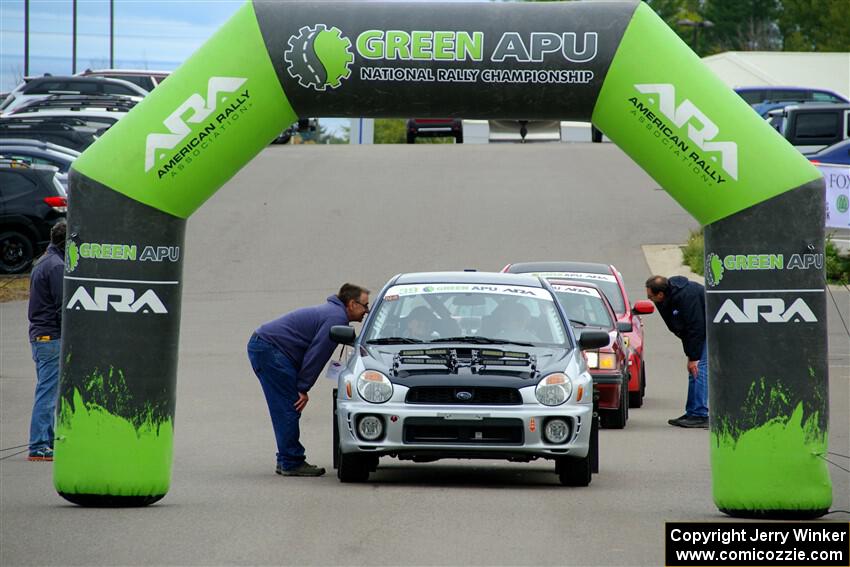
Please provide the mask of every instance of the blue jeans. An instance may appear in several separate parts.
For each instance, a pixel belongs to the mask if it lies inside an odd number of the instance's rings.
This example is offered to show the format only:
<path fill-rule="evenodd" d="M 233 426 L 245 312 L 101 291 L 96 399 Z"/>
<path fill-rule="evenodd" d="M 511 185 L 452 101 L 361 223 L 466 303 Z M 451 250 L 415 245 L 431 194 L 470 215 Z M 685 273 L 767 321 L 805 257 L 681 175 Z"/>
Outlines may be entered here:
<path fill-rule="evenodd" d="M 29 452 L 33 452 L 40 449 L 53 447 L 54 435 L 54 425 L 58 392 L 58 386 L 60 351 L 60 339 L 47 341 L 31 341 L 32 357 L 36 365 L 36 373 L 37 379 L 30 428 Z"/>
<path fill-rule="evenodd" d="M 696 376 L 688 374 L 688 392 L 686 406 L 686 413 L 691 416 L 706 417 L 709 415 L 708 406 L 708 365 L 707 340 L 703 347 L 701 356 L 698 365 L 698 371 Z"/>
<path fill-rule="evenodd" d="M 301 415 L 294 407 L 299 392 L 296 387 L 297 373 L 291 359 L 271 344 L 253 334 L 247 345 L 248 357 L 254 371 L 260 382 L 267 401 L 277 444 L 277 464 L 287 471 L 296 468 L 305 461 L 305 450 L 299 441 L 300 433 L 299 422 Z"/>

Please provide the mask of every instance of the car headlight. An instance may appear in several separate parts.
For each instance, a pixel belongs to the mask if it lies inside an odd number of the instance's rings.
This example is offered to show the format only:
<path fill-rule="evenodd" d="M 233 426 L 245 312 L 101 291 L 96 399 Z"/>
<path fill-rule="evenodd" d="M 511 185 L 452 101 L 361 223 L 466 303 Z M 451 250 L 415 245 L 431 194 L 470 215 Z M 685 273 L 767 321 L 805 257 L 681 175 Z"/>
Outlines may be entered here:
<path fill-rule="evenodd" d="M 584 352 L 588 367 L 592 369 L 599 369 L 612 370 L 617 368 L 617 362 L 616 355 L 612 353 Z"/>
<path fill-rule="evenodd" d="M 562 404 L 568 400 L 571 394 L 572 388 L 572 384 L 568 377 L 562 373 L 554 373 L 543 378 L 538 384 L 535 390 L 535 396 L 540 403 L 547 406 L 557 406 Z"/>
<path fill-rule="evenodd" d="M 357 391 L 361 398 L 372 403 L 383 403 L 389 400 L 393 393 L 393 388 L 392 384 L 386 376 L 379 372 L 371 370 L 365 370 L 359 377 L 357 381 Z"/>

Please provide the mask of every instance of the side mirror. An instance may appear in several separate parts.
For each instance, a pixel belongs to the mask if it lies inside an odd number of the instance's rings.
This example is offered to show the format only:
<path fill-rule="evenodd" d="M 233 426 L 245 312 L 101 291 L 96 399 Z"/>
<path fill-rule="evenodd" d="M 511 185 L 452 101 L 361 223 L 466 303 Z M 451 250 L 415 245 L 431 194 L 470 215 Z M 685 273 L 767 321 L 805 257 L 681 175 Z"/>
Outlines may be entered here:
<path fill-rule="evenodd" d="M 628 321 L 624 321 L 622 322 L 618 322 L 617 325 L 617 330 L 622 333 L 625 333 L 632 332 L 633 328 L 632 323 Z"/>
<path fill-rule="evenodd" d="M 587 330 L 582 333 L 578 340 L 579 346 L 581 350 L 587 350 L 601 348 L 606 346 L 610 343 L 610 338 L 607 332 L 603 331 L 597 331 Z"/>
<path fill-rule="evenodd" d="M 332 326 L 329 331 L 329 336 L 331 340 L 339 344 L 352 345 L 355 341 L 356 336 L 355 331 L 352 327 L 345 325 L 339 325 L 335 326 Z"/>
<path fill-rule="evenodd" d="M 634 312 L 641 315 L 654 313 L 655 307 L 652 301 L 646 300 L 640 300 L 635 303 L 633 307 Z"/>

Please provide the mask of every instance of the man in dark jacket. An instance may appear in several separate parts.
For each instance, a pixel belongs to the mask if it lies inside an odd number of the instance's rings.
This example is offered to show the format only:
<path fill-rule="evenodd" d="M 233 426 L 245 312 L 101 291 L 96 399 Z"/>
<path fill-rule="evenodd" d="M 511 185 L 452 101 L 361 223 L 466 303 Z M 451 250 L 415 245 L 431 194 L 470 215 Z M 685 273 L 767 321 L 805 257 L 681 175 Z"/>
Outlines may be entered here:
<path fill-rule="evenodd" d="M 369 308 L 369 290 L 347 283 L 342 286 L 337 295 L 328 297 L 325 304 L 296 310 L 260 326 L 248 342 L 248 357 L 263 389 L 269 408 L 278 448 L 276 473 L 286 476 L 321 476 L 326 470 L 307 463 L 305 459 L 305 450 L 299 440 L 300 435 L 299 422 L 301 414 L 308 401 L 308 392 L 316 381 L 321 371 L 332 355 L 336 345 L 330 338 L 329 331 L 332 326 L 362 321 Z"/>
<path fill-rule="evenodd" d="M 686 405 L 686 413 L 678 418 L 669 420 L 670 425 L 693 428 L 708 428 L 708 366 L 705 313 L 705 288 L 700 284 L 692 282 L 681 276 L 675 276 L 668 279 L 661 276 L 653 276 L 646 281 L 647 297 L 654 303 L 670 331 L 682 341 L 683 348 L 688 360 L 687 366 L 689 387 Z"/>
<path fill-rule="evenodd" d="M 46 252 L 39 260 L 31 273 L 29 302 L 28 306 L 29 334 L 33 359 L 36 365 L 37 380 L 30 426 L 29 461 L 53 461 L 54 423 L 58 390 L 63 279 L 66 225 L 63 220 L 52 226 L 50 236 L 51 242 Z"/>

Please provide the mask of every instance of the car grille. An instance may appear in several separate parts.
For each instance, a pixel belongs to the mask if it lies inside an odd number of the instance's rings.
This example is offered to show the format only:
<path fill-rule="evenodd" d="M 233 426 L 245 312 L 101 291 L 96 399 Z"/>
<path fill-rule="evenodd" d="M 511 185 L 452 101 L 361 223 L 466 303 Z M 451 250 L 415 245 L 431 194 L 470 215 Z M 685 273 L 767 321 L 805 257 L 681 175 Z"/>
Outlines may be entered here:
<path fill-rule="evenodd" d="M 404 423 L 403 432 L 404 443 L 416 444 L 518 445 L 522 445 L 524 440 L 523 420 L 510 418 L 488 418 L 480 420 L 448 420 L 441 418 L 407 418 Z"/>
<path fill-rule="evenodd" d="M 425 386 L 412 388 L 408 391 L 405 402 L 411 404 L 427 404 L 450 405 L 458 404 L 469 405 L 522 405 L 522 398 L 519 391 L 513 388 L 489 387 L 458 387 Z M 472 396 L 461 394 L 464 392 Z"/>

